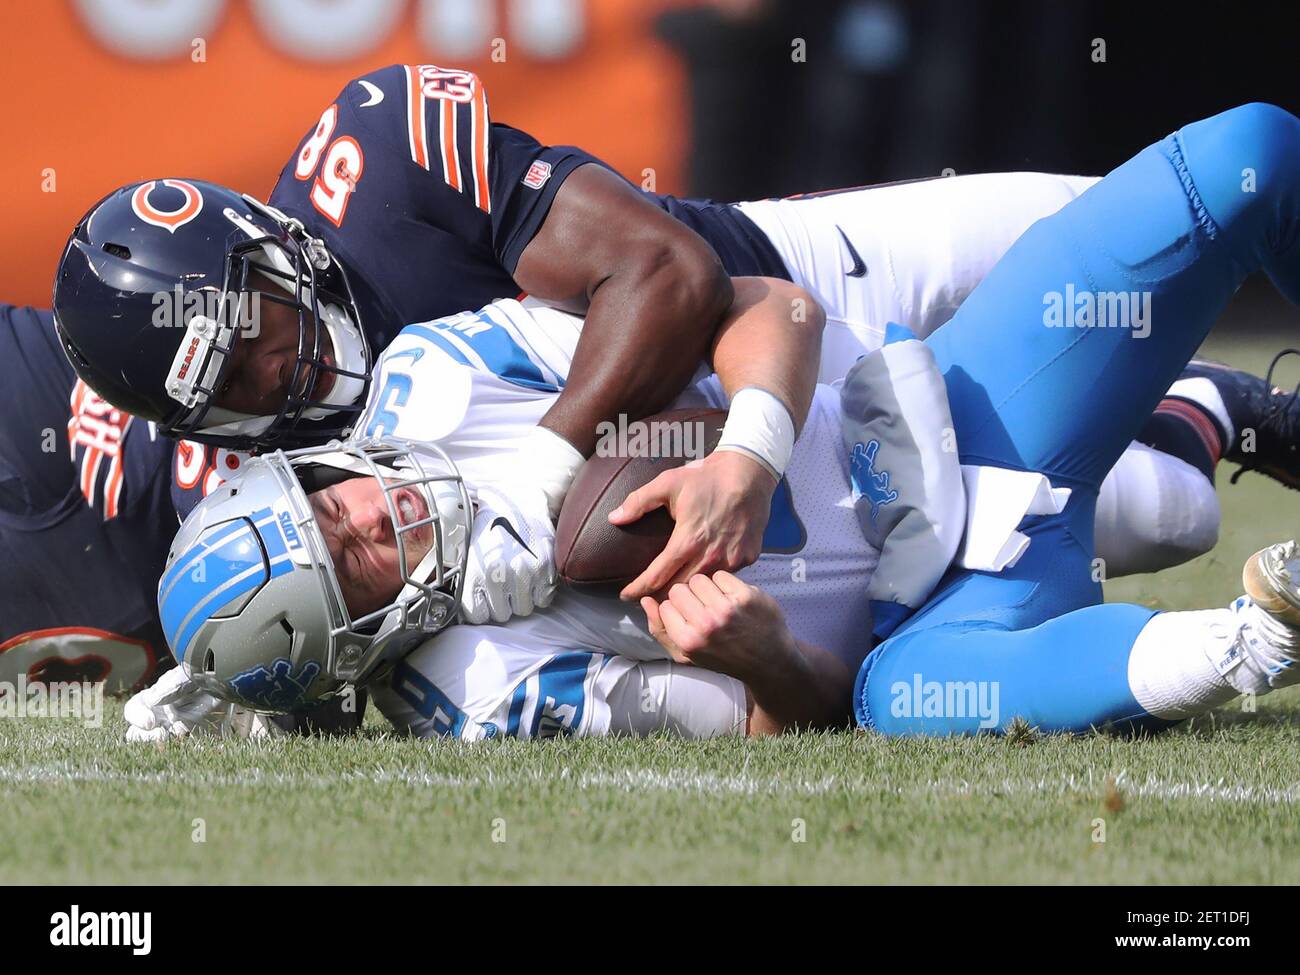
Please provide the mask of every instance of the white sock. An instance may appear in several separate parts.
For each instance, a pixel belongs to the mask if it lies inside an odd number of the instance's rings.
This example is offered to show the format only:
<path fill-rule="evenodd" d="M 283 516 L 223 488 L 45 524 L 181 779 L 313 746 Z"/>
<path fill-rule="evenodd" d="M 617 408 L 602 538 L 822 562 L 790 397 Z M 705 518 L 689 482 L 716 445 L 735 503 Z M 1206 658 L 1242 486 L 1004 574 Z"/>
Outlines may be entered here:
<path fill-rule="evenodd" d="M 1151 619 L 1140 633 L 1129 655 L 1128 677 L 1131 691 L 1140 706 L 1153 716 L 1178 721 L 1220 705 L 1243 693 L 1262 694 L 1300 679 L 1300 668 L 1295 667 L 1300 644 L 1296 632 L 1259 609 L 1247 596 L 1240 597 L 1227 609 L 1161 613 Z"/>
<path fill-rule="evenodd" d="M 1152 618 L 1141 631 L 1130 652 L 1128 675 L 1130 688 L 1138 704 L 1151 715 L 1168 720 L 1181 720 L 1225 703 L 1240 693 L 1224 676 L 1213 660 L 1221 657 L 1235 644 L 1238 625 L 1235 615 L 1230 609 L 1161 613 Z"/>

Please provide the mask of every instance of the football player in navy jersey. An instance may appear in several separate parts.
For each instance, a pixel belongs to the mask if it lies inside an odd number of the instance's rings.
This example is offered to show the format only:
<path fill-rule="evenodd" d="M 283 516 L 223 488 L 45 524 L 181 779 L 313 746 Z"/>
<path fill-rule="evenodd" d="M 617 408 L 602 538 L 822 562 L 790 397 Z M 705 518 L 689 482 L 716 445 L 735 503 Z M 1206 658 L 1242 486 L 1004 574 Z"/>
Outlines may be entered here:
<path fill-rule="evenodd" d="M 109 693 L 128 690 L 151 681 L 159 662 L 171 662 L 158 620 L 155 588 L 178 522 L 168 489 L 172 445 L 149 424 L 107 403 L 77 377 L 61 350 L 49 311 L 0 303 L 0 385 L 5 389 L 6 417 L 0 425 L 0 681 L 16 690 L 21 677 L 31 682 L 105 682 Z"/>

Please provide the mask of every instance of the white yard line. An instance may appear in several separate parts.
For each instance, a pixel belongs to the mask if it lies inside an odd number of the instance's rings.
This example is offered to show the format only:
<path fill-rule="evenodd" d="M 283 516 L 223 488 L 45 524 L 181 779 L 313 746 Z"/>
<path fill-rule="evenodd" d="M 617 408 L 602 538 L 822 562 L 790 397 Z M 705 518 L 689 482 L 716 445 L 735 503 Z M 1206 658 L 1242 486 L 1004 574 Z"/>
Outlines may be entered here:
<path fill-rule="evenodd" d="M 360 782 L 403 785 L 418 789 L 524 789 L 541 785 L 561 785 L 582 791 L 611 789 L 628 792 L 672 792 L 710 796 L 815 796 L 836 793 L 861 796 L 887 794 L 906 798 L 1013 797 L 1040 795 L 1101 795 L 1109 772 L 1101 771 L 1083 776 L 975 780 L 937 779 L 921 783 L 896 784 L 889 780 L 827 776 L 815 779 L 786 776 L 721 775 L 683 770 L 668 772 L 644 769 L 626 769 L 603 772 L 574 772 L 568 768 L 543 772 L 484 772 L 472 775 L 452 775 L 406 768 L 382 768 L 341 772 L 336 775 L 307 775 L 251 768 L 234 774 L 213 774 L 190 770 L 138 771 L 48 765 L 0 766 L 0 784 L 117 783 L 222 787 L 276 786 L 328 788 Z M 1122 770 L 1114 775 L 1116 789 L 1126 798 L 1288 805 L 1300 802 L 1300 783 L 1287 787 L 1228 781 L 1178 781 L 1149 776 L 1139 779 Z"/>

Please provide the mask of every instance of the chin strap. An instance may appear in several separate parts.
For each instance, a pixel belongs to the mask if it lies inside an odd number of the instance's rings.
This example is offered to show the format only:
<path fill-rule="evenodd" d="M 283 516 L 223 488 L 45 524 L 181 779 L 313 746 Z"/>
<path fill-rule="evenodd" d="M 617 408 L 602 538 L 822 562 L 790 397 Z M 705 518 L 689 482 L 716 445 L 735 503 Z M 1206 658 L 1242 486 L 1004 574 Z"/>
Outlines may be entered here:
<path fill-rule="evenodd" d="M 395 599 L 393 607 L 384 617 L 366 649 L 364 664 L 359 660 L 352 679 L 360 680 L 375 672 L 385 658 L 393 655 L 388 645 L 396 640 L 400 643 L 429 636 L 453 622 L 458 609 L 449 599 L 446 607 L 433 602 L 427 609 L 423 625 L 417 629 L 401 626 L 403 611 L 408 602 L 426 595 L 420 587 L 407 582 Z M 436 546 L 420 562 L 410 576 L 426 583 L 436 572 L 439 553 Z"/>

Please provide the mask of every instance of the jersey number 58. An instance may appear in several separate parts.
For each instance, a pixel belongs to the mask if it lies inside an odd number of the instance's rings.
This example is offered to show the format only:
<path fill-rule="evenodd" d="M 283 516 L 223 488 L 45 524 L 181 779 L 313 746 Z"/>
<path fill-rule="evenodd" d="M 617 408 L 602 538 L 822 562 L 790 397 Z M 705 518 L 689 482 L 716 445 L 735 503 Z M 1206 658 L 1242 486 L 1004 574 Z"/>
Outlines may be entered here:
<path fill-rule="evenodd" d="M 310 196 L 315 208 L 337 226 L 341 226 L 351 194 L 355 191 L 364 167 L 364 155 L 358 142 L 350 136 L 342 135 L 330 142 L 337 120 L 338 108 L 336 103 L 329 106 L 322 115 L 316 128 L 298 154 L 295 169 L 296 178 L 303 181 L 311 179 L 320 166 Z"/>

